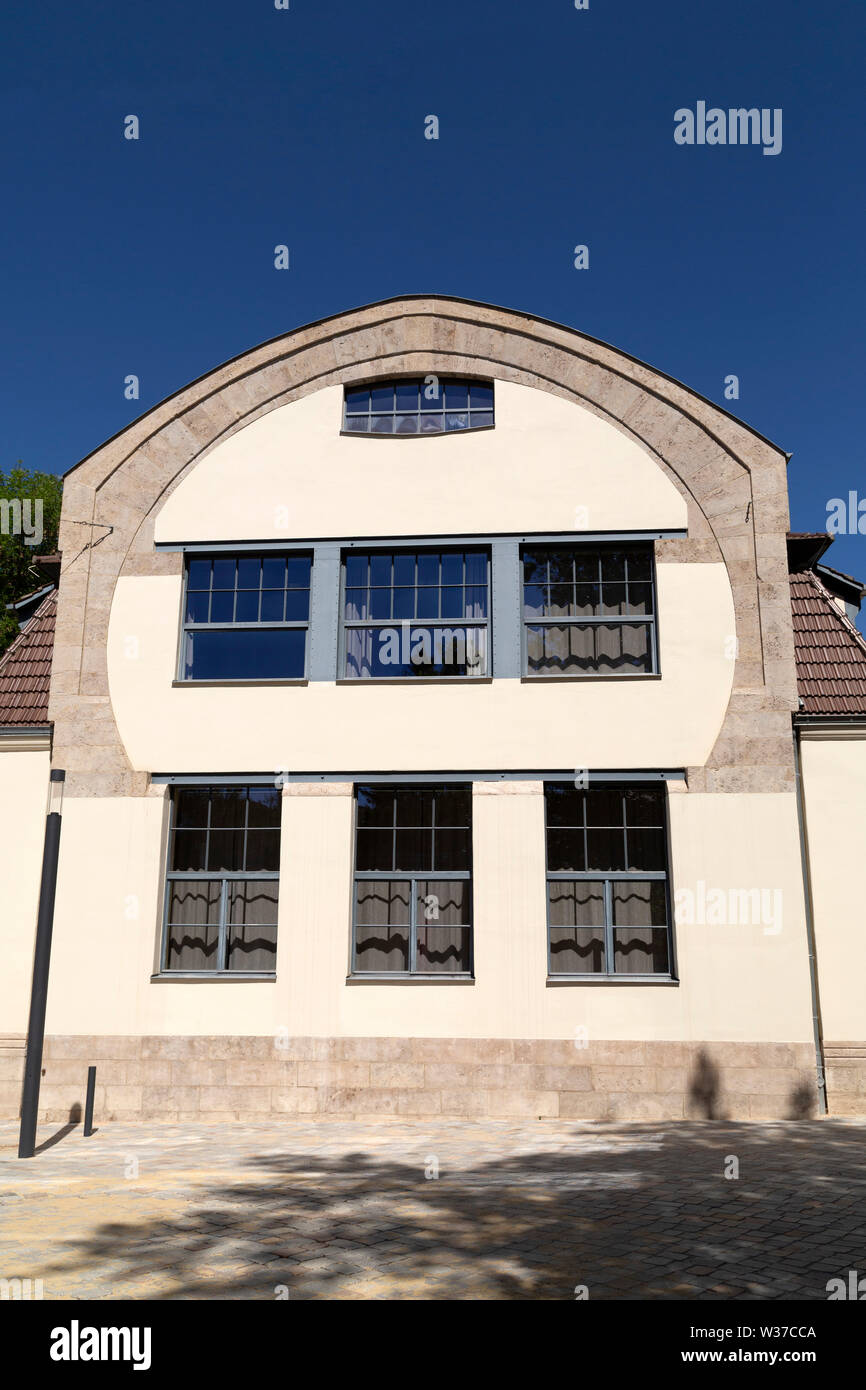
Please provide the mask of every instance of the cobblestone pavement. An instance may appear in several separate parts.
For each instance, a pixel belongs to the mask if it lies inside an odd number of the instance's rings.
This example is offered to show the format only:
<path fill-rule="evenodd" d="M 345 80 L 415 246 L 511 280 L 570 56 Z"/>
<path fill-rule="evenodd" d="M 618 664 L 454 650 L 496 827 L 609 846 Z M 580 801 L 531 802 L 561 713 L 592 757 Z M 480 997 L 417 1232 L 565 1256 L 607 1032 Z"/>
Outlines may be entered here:
<path fill-rule="evenodd" d="M 35 1159 L 17 1161 L 17 1125 L 0 1125 L 0 1278 L 42 1279 L 45 1299 L 355 1299 L 572 1299 L 581 1284 L 592 1298 L 826 1299 L 826 1281 L 866 1267 L 866 1123 L 837 1121 L 767 1123 L 351 1122 L 290 1120 L 282 1124 L 107 1125 L 87 1140 L 77 1129 L 41 1131 Z"/>

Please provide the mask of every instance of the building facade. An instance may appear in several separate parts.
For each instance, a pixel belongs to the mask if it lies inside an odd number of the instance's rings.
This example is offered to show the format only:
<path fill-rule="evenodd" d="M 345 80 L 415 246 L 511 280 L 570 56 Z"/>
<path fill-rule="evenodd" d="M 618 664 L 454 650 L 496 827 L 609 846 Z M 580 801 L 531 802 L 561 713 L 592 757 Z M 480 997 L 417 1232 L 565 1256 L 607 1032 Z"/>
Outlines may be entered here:
<path fill-rule="evenodd" d="M 866 807 L 866 683 L 843 713 L 809 715 L 801 702 L 790 576 L 785 454 L 688 388 L 601 342 L 519 313 L 449 298 L 408 297 L 341 314 L 247 352 L 162 403 L 76 466 L 65 478 L 56 638 L 42 745 L 0 748 L 5 815 L 21 827 L 3 999 L 4 1112 L 14 1115 L 26 1027 L 47 763 L 66 772 L 41 1113 L 61 1121 L 83 1101 L 87 1064 L 97 1065 L 97 1114 L 103 1118 L 222 1119 L 285 1115 L 643 1118 L 861 1113 L 866 1106 L 863 922 L 833 864 L 856 854 Z M 838 603 L 801 545 L 796 562 L 843 635 L 857 687 L 866 651 L 847 610 L 863 593 L 854 580 Z"/>

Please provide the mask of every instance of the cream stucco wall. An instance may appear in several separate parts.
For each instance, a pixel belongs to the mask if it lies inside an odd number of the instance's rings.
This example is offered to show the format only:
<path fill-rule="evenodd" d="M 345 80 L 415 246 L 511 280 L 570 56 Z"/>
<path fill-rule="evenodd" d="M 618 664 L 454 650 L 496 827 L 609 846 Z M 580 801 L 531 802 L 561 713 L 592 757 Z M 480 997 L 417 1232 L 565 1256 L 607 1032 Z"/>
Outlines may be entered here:
<path fill-rule="evenodd" d="M 120 736 L 134 768 L 153 772 L 418 769 L 461 768 L 682 767 L 704 763 L 718 735 L 732 686 L 731 635 L 734 631 L 734 611 L 727 574 L 722 564 L 667 564 L 657 567 L 661 678 L 530 683 L 503 679 L 482 685 L 343 685 L 321 681 L 306 686 L 175 687 L 182 582 L 180 576 L 138 576 L 119 579 L 112 608 L 108 640 L 109 687 Z"/>
<path fill-rule="evenodd" d="M 866 1037 L 866 910 L 863 905 L 862 874 L 866 848 L 866 735 L 862 731 L 848 738 L 804 734 L 801 745 L 806 827 L 809 852 L 822 1024 L 825 1039 L 835 1042 L 862 1042 Z"/>
<path fill-rule="evenodd" d="M 349 787 L 291 789 L 284 795 L 277 982 L 151 982 L 159 933 L 163 864 L 165 790 L 154 787 L 148 797 L 68 801 L 64 817 L 48 1025 L 51 1034 L 265 1034 L 285 1028 L 290 1036 L 401 1036 L 569 1038 L 582 1026 L 591 1038 L 621 1039 L 810 1041 L 811 1017 L 795 802 L 788 794 L 718 796 L 671 790 L 670 807 L 673 887 L 764 888 L 781 891 L 784 910 L 780 932 L 766 933 L 763 925 L 682 925 L 676 932 L 680 985 L 599 983 L 547 987 L 543 800 L 538 783 L 476 784 L 473 806 L 475 984 L 347 984 L 351 903 L 352 803 Z"/>
<path fill-rule="evenodd" d="M 38 906 L 49 776 L 48 739 L 26 738 L 16 742 L 5 737 L 0 743 L 0 879 L 2 883 L 2 933 L 3 966 L 0 972 L 0 1033 L 20 1033 L 26 1030 L 29 1008 L 36 921 Z"/>
<path fill-rule="evenodd" d="M 686 527 L 686 502 L 656 462 L 627 435 L 578 405 L 542 391 L 497 380 L 495 430 L 398 440 L 341 435 L 342 389 L 333 385 L 267 414 L 212 449 L 171 494 L 156 517 L 156 543 L 260 539 L 459 534 L 478 532 L 662 529 Z"/>

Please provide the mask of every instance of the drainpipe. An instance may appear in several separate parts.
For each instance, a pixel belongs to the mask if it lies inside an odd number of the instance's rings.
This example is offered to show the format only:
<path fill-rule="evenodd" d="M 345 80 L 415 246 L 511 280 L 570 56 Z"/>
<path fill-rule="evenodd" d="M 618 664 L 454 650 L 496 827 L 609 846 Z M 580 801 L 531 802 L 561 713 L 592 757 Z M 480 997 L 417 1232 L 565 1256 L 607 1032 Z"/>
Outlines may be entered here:
<path fill-rule="evenodd" d="M 47 997 L 61 823 L 62 792 L 66 771 L 51 768 L 37 923 L 22 1102 L 18 1158 L 34 1157 L 42 1065 Z"/>
<path fill-rule="evenodd" d="M 828 1109 L 822 1040 L 822 1030 L 817 972 L 811 871 L 808 854 L 799 729 L 795 726 L 793 736 L 798 821 L 807 931 L 812 1012 L 819 1106 L 819 1113 L 826 1116 Z"/>

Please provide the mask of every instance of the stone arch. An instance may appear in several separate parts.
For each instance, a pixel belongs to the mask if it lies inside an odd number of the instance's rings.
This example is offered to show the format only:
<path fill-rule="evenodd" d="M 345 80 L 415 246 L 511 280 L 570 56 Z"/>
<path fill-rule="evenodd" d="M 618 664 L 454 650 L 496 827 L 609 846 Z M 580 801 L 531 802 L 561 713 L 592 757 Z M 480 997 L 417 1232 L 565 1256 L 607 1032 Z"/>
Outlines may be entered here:
<path fill-rule="evenodd" d="M 452 298 L 416 296 L 389 300 L 329 318 L 268 342 L 223 365 L 165 400 L 86 458 L 66 476 L 60 545 L 65 554 L 49 711 L 55 725 L 56 760 L 67 767 L 70 794 L 142 791 L 147 778 L 130 770 L 111 712 L 106 665 L 106 636 L 114 586 L 120 574 L 177 572 L 181 557 L 153 551 L 154 516 L 171 491 L 215 446 L 262 415 L 328 385 L 430 370 L 497 377 L 550 392 L 587 408 L 637 442 L 672 480 L 688 503 L 688 538 L 658 542 L 660 562 L 724 560 L 734 596 L 738 648 L 733 692 L 722 731 L 706 768 L 690 770 L 691 787 L 775 790 L 791 786 L 790 715 L 796 696 L 785 546 L 788 512 L 785 455 L 776 446 L 688 388 L 617 350 L 573 330 L 509 310 Z"/>

